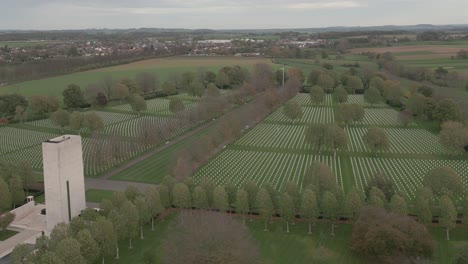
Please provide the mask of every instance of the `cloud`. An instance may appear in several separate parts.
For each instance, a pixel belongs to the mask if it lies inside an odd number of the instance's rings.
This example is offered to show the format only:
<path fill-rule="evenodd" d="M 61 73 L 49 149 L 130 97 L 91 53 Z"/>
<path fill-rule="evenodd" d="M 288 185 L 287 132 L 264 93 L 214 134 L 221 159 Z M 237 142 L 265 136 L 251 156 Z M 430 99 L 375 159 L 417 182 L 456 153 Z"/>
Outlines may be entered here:
<path fill-rule="evenodd" d="M 360 3 L 353 1 L 335 1 L 333 2 L 310 2 L 294 3 L 287 5 L 288 8 L 295 9 L 305 9 L 309 10 L 322 9 L 333 9 L 352 8 L 366 6 L 365 4 Z"/>

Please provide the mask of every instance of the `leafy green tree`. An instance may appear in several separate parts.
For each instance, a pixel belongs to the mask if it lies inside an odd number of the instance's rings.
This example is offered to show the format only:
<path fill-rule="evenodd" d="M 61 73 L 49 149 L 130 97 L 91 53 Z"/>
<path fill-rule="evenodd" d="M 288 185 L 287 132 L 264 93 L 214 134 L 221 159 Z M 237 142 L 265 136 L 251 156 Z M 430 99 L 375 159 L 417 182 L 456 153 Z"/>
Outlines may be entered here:
<path fill-rule="evenodd" d="M 196 208 L 202 209 L 206 209 L 209 207 L 205 189 L 199 186 L 196 186 L 193 192 L 193 199 L 192 197 L 193 202 L 193 206 Z"/>
<path fill-rule="evenodd" d="M 66 107 L 71 108 L 79 108 L 84 105 L 86 104 L 86 103 L 83 92 L 79 86 L 74 84 L 70 84 L 62 93 L 63 97 L 63 101 Z"/>
<path fill-rule="evenodd" d="M 449 121 L 442 124 L 442 128 L 439 137 L 440 143 L 448 150 L 455 153 L 460 152 L 464 152 L 464 148 L 468 145 L 468 128 L 464 127 L 463 123 L 457 122 Z"/>
<path fill-rule="evenodd" d="M 426 187 L 421 187 L 417 190 L 415 200 L 415 207 L 418 219 L 418 221 L 426 225 L 431 223 L 432 221 L 432 217 L 431 202 L 433 197 L 432 193 L 430 189 Z"/>
<path fill-rule="evenodd" d="M 296 119 L 300 119 L 303 115 L 302 107 L 301 106 L 297 101 L 293 100 L 287 102 L 283 108 L 283 114 L 287 117 L 293 121 L 293 125 Z"/>
<path fill-rule="evenodd" d="M 214 189 L 213 196 L 214 208 L 222 212 L 225 211 L 227 211 L 229 206 L 228 203 L 228 196 L 223 186 L 218 186 Z"/>
<path fill-rule="evenodd" d="M 144 239 L 143 232 L 143 225 L 147 224 L 150 218 L 154 218 L 152 217 L 152 213 L 150 210 L 150 205 L 148 204 L 146 199 L 142 196 L 138 196 L 135 201 L 134 203 L 136 208 L 138 212 L 139 219 L 138 223 L 140 227 L 140 239 Z"/>
<path fill-rule="evenodd" d="M 191 197 L 190 192 L 187 186 L 183 183 L 178 183 L 174 186 L 173 195 L 174 200 L 173 202 L 174 206 L 180 208 L 189 209 L 191 206 Z"/>
<path fill-rule="evenodd" d="M 439 196 L 444 195 L 448 195 L 450 196 L 462 194 L 463 190 L 463 184 L 461 178 L 456 171 L 449 167 L 439 167 L 441 168 L 436 168 L 428 172 L 424 179 L 424 185 L 428 187 L 435 195 Z"/>
<path fill-rule="evenodd" d="M 24 200 L 25 196 L 24 190 L 23 189 L 23 185 L 21 177 L 17 174 L 10 178 L 9 187 L 9 188 L 11 195 L 11 199 L 14 206 L 15 208 L 17 204 L 22 204 Z"/>
<path fill-rule="evenodd" d="M 137 208 L 129 201 L 125 201 L 120 209 L 119 213 L 121 217 L 121 221 L 122 221 L 124 237 L 129 239 L 129 247 L 131 250 L 132 246 L 132 238 L 136 236 L 138 232 L 139 226 L 139 220 L 140 216 Z"/>
<path fill-rule="evenodd" d="M 167 185 L 163 184 L 161 184 L 158 189 L 161 201 L 161 204 L 163 209 L 167 209 L 171 207 L 172 204 L 170 194 Z"/>
<path fill-rule="evenodd" d="M 468 226 L 468 189 L 465 193 L 462 204 L 463 208 L 463 213 L 462 211 L 463 218 L 462 222 L 463 222 L 465 226 Z"/>
<path fill-rule="evenodd" d="M 230 84 L 230 80 L 228 75 L 222 71 L 221 71 L 216 75 L 215 82 L 216 86 L 220 88 L 221 89 L 226 89 Z"/>
<path fill-rule="evenodd" d="M 264 225 L 265 223 L 264 231 L 268 231 L 267 223 L 270 219 L 273 213 L 273 204 L 269 193 L 266 189 L 262 188 L 261 187 L 258 191 L 256 198 L 256 203 L 258 211 L 262 219 L 264 219 Z"/>
<path fill-rule="evenodd" d="M 389 209 L 391 212 L 403 215 L 407 215 L 408 214 L 408 210 L 406 201 L 403 196 L 399 195 L 400 194 L 395 194 L 391 199 L 391 200 L 389 204 Z"/>
<path fill-rule="evenodd" d="M 363 89 L 363 84 L 361 78 L 360 78 L 357 76 L 349 76 L 347 80 L 347 85 L 348 91 L 353 92 L 353 93 L 356 91 L 362 91 Z"/>
<path fill-rule="evenodd" d="M 183 102 L 180 98 L 172 97 L 169 102 L 169 110 L 173 113 L 175 114 L 184 110 L 185 108 L 185 106 Z"/>
<path fill-rule="evenodd" d="M 363 107 L 359 105 L 355 104 L 340 104 L 339 106 L 338 104 L 337 115 L 337 122 L 342 123 L 346 126 L 353 122 L 357 122 L 362 121 L 365 115 L 365 112 Z"/>
<path fill-rule="evenodd" d="M 53 123 L 61 127 L 62 134 L 64 132 L 64 128 L 70 124 L 70 116 L 69 112 L 62 109 L 58 109 L 57 111 L 51 114 L 50 118 Z"/>
<path fill-rule="evenodd" d="M 208 202 L 209 206 L 212 207 L 213 205 L 213 193 L 216 186 L 211 178 L 206 177 L 202 179 L 200 183 L 200 186 L 205 189 Z"/>
<path fill-rule="evenodd" d="M 312 187 L 312 188 L 318 197 L 322 197 L 324 192 L 329 191 L 336 194 L 340 191 L 335 176 L 328 165 L 324 163 L 320 162 L 314 162 L 308 169 L 305 174 L 303 184 L 307 188 Z"/>
<path fill-rule="evenodd" d="M 1 176 L 0 179 L 0 211 L 9 211 L 11 208 L 12 202 L 12 198 L 9 186 L 4 180 Z"/>
<path fill-rule="evenodd" d="M 381 190 L 375 186 L 371 188 L 369 195 L 368 201 L 369 205 L 380 208 L 385 208 L 387 202 L 386 197 L 382 190 Z"/>
<path fill-rule="evenodd" d="M 325 93 L 324 89 L 321 86 L 315 85 L 313 86 L 312 86 L 309 92 L 310 99 L 311 103 L 316 105 L 324 102 L 325 98 Z"/>
<path fill-rule="evenodd" d="M 427 105 L 427 101 L 425 96 L 421 94 L 417 93 L 415 94 L 414 94 L 409 98 L 407 102 L 406 107 L 408 109 L 414 114 L 419 117 L 423 116 L 426 111 Z"/>
<path fill-rule="evenodd" d="M 357 188 L 353 186 L 350 191 L 346 194 L 345 204 L 345 208 L 347 213 L 351 219 L 356 220 L 359 215 L 361 208 L 364 206 L 362 196 Z"/>
<path fill-rule="evenodd" d="M 237 187 L 234 183 L 230 182 L 224 186 L 224 187 L 228 196 L 228 204 L 230 212 L 231 212 L 231 210 L 234 206 L 234 204 L 236 200 Z"/>
<path fill-rule="evenodd" d="M 79 231 L 76 238 L 77 240 L 80 244 L 80 251 L 85 259 L 87 263 L 94 263 L 97 259 L 99 256 L 99 247 L 98 245 L 92 236 L 90 231 L 88 229 L 84 229 L 80 231 Z"/>
<path fill-rule="evenodd" d="M 325 73 L 321 73 L 323 74 L 320 74 L 317 81 L 317 85 L 323 88 L 326 93 L 331 93 L 333 89 L 335 86 L 335 80 L 329 75 Z"/>
<path fill-rule="evenodd" d="M 242 188 L 248 193 L 249 205 L 249 210 L 250 214 L 254 210 L 256 203 L 257 199 L 258 187 L 256 183 L 250 180 L 248 180 L 243 183 L 243 187 Z"/>
<path fill-rule="evenodd" d="M 130 96 L 130 92 L 127 86 L 123 84 L 119 83 L 117 84 L 115 84 L 112 89 L 113 90 L 112 95 L 113 93 L 114 98 L 119 99 L 121 103 L 121 101 L 129 96 Z"/>
<path fill-rule="evenodd" d="M 29 99 L 28 109 L 34 113 L 41 115 L 48 113 L 54 112 L 59 108 L 59 104 L 58 100 L 54 97 L 38 95 L 39 96 L 31 96 Z"/>
<path fill-rule="evenodd" d="M 151 220 L 152 231 L 154 231 L 154 218 L 156 217 L 162 212 L 163 208 L 159 192 L 157 188 L 155 187 L 150 187 L 145 190 L 145 191 L 144 195 L 146 204 L 147 204 Z"/>
<path fill-rule="evenodd" d="M 321 204 L 321 208 L 323 213 L 325 217 L 331 219 L 332 223 L 331 227 L 332 227 L 331 231 L 331 235 L 334 236 L 335 235 L 334 230 L 334 222 L 336 219 L 339 206 L 338 201 L 333 193 L 326 191 L 323 195 Z"/>
<path fill-rule="evenodd" d="M 401 98 L 403 94 L 402 88 L 400 82 L 398 81 L 391 80 L 387 80 L 385 81 L 384 82 L 384 88 L 383 86 L 384 94 L 383 92 L 384 97 L 388 103 L 392 106 L 400 106 L 401 104 Z"/>
<path fill-rule="evenodd" d="M 311 145 L 318 153 L 320 153 L 323 147 L 327 145 L 330 140 L 331 136 L 328 132 L 329 132 L 328 125 L 326 124 L 311 124 L 306 128 L 304 132 L 305 136 L 305 141 L 306 143 Z"/>
<path fill-rule="evenodd" d="M 125 85 L 128 89 L 130 93 L 130 94 L 134 95 L 138 95 L 142 93 L 141 88 L 142 87 L 139 87 L 138 83 L 132 79 L 128 78 L 125 78 L 120 81 L 120 84 Z"/>
<path fill-rule="evenodd" d="M 293 200 L 289 194 L 284 192 L 281 196 L 279 203 L 280 207 L 280 212 L 281 216 L 284 220 L 286 223 L 286 232 L 289 233 L 289 223 L 294 217 L 295 212 L 294 207 Z"/>
<path fill-rule="evenodd" d="M 383 129 L 376 127 L 370 127 L 366 133 L 364 134 L 363 139 L 364 142 L 376 156 L 378 151 L 384 151 L 389 149 L 390 147 L 390 142 L 387 136 L 387 135 Z"/>
<path fill-rule="evenodd" d="M 462 122 L 463 120 L 463 112 L 454 100 L 450 98 L 445 98 L 440 101 L 437 106 L 435 110 L 434 117 L 437 120 L 441 123 L 443 123 L 447 121 L 458 121 Z"/>
<path fill-rule="evenodd" d="M 91 132 L 100 131 L 103 129 L 104 129 L 104 123 L 101 117 L 95 112 L 88 112 L 90 113 L 86 113 L 84 119 L 85 117 L 84 123 L 85 127 L 89 129 Z"/>
<path fill-rule="evenodd" d="M 333 97 L 334 101 L 339 103 L 343 103 L 347 102 L 348 98 L 348 92 L 341 86 L 335 89 L 333 93 Z"/>
<path fill-rule="evenodd" d="M 193 96 L 202 97 L 205 92 L 205 86 L 199 81 L 195 80 L 188 86 L 188 90 L 187 91 L 189 95 Z"/>
<path fill-rule="evenodd" d="M 27 120 L 27 114 L 25 110 L 22 106 L 18 105 L 15 109 L 15 120 L 20 121 L 18 122 L 22 123 Z"/>
<path fill-rule="evenodd" d="M 377 89 L 380 93 L 381 94 L 385 93 L 384 92 L 384 80 L 381 78 L 377 76 L 375 76 L 371 78 L 369 84 L 369 88 L 373 88 Z"/>
<path fill-rule="evenodd" d="M 125 197 L 131 202 L 134 203 L 136 199 L 140 194 L 139 190 L 134 185 L 131 185 L 127 186 L 124 192 Z"/>
<path fill-rule="evenodd" d="M 312 232 L 311 225 L 314 224 L 319 215 L 319 210 L 317 202 L 317 199 L 315 193 L 310 189 L 308 188 L 303 192 L 302 197 L 301 208 L 300 213 L 301 217 L 306 219 L 308 222 L 309 229 L 308 234 L 312 234 Z"/>
<path fill-rule="evenodd" d="M 308 84 L 312 86 L 317 85 L 319 76 L 323 73 L 323 70 L 321 69 L 312 69 L 308 76 L 307 81 Z"/>
<path fill-rule="evenodd" d="M 372 105 L 382 102 L 383 99 L 381 93 L 377 88 L 371 87 L 364 92 L 364 100 Z"/>
<path fill-rule="evenodd" d="M 243 214 L 243 222 L 245 225 L 245 213 L 246 215 L 249 211 L 249 199 L 247 191 L 246 191 L 243 189 L 239 189 L 236 194 L 236 203 L 235 201 L 236 212 L 240 214 Z"/>
<path fill-rule="evenodd" d="M 25 110 L 28 105 L 28 102 L 25 97 L 17 94 L 7 94 L 5 95 L 0 95 L 0 116 L 3 116 L 10 117 L 14 116 L 16 109 L 17 106 L 22 106 Z"/>
<path fill-rule="evenodd" d="M 219 90 L 215 84 L 213 83 L 209 83 L 207 86 L 206 91 L 206 95 L 210 97 L 219 97 L 221 94 Z"/>
<path fill-rule="evenodd" d="M 70 128 L 73 130 L 77 130 L 80 135 L 81 133 L 81 129 L 85 127 L 85 114 L 78 112 L 75 111 L 70 114 L 69 123 Z"/>
<path fill-rule="evenodd" d="M 27 264 L 32 263 L 30 260 L 32 256 L 31 251 L 31 250 L 27 244 L 19 244 L 14 247 L 14 248 L 12 252 L 10 253 L 9 258 L 10 263 L 15 264 Z"/>
<path fill-rule="evenodd" d="M 3 213 L 0 217 L 0 232 L 4 230 L 12 223 L 15 218 L 15 214 L 14 213 L 6 212 L 8 213 Z"/>
<path fill-rule="evenodd" d="M 112 222 L 108 220 L 104 217 L 98 217 L 94 223 L 91 227 L 91 233 L 95 241 L 96 242 L 102 258 L 102 263 L 104 263 L 104 258 L 107 256 L 111 256 L 114 252 L 115 247 L 117 244 L 117 235 L 115 232 Z"/>
<path fill-rule="evenodd" d="M 147 110 L 147 104 L 143 97 L 139 95 L 135 94 L 133 94 L 133 95 L 129 97 L 130 107 L 131 105 L 132 110 L 138 113 L 139 116 L 140 114 L 140 113 Z"/>
<path fill-rule="evenodd" d="M 176 87 L 172 82 L 166 81 L 165 81 L 162 86 L 162 91 L 167 95 L 171 95 L 177 93 L 177 91 Z"/>
<path fill-rule="evenodd" d="M 446 232 L 447 240 L 450 240 L 450 235 L 449 233 L 451 229 L 455 228 L 456 224 L 457 215 L 457 211 L 452 200 L 449 196 L 445 195 L 443 195 L 440 200 L 440 216 L 439 220 L 442 226 L 446 227 Z"/>
<path fill-rule="evenodd" d="M 343 149 L 347 147 L 348 142 L 348 138 L 346 133 L 344 129 L 339 126 L 335 124 L 332 124 L 328 126 L 329 135 L 329 139 L 326 143 L 326 145 L 330 148 L 334 150 L 334 155 L 336 158 L 336 153 L 338 149 Z"/>
<path fill-rule="evenodd" d="M 57 247 L 55 251 L 57 255 L 60 259 L 68 264 L 68 263 L 73 264 L 87 264 L 86 260 L 82 255 L 82 253 L 80 249 L 81 247 L 80 243 L 75 239 L 70 237 L 68 237 L 64 239 L 57 245 Z"/>

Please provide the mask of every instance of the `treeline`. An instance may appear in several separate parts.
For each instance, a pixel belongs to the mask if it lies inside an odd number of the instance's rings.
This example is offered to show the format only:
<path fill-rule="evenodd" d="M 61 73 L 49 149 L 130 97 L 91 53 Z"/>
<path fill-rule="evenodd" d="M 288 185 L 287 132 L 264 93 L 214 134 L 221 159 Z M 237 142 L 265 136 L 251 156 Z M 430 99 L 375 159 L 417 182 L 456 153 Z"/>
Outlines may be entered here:
<path fill-rule="evenodd" d="M 0 84 L 10 83 L 31 80 L 76 72 L 84 71 L 99 68 L 124 64 L 146 59 L 152 58 L 156 55 L 142 53 L 140 54 L 117 54 L 105 56 L 79 57 L 73 57 L 55 58 L 32 61 L 16 64 L 6 64 L 0 65 Z"/>
<path fill-rule="evenodd" d="M 14 219 L 15 216 L 8 211 L 15 208 L 24 204 L 25 197 L 29 195 L 29 191 L 35 182 L 35 176 L 31 166 L 28 161 L 23 160 L 18 162 L 18 164 L 14 166 L 13 165 L 0 162 L 0 231 L 4 231 Z"/>
<path fill-rule="evenodd" d="M 140 194 L 135 187 L 130 187 L 124 192 L 115 192 L 111 198 L 102 200 L 99 213 L 89 208 L 82 212 L 81 216 L 73 219 L 70 224 L 58 224 L 49 237 L 40 237 L 36 244 L 37 251 L 31 252 L 18 245 L 11 255 L 12 259 L 33 260 L 37 263 L 46 263 L 44 259 L 53 257 L 67 263 L 67 258 L 80 259 L 80 263 L 94 263 L 98 258 L 111 257 L 119 258 L 119 248 L 125 240 L 132 249 L 132 241 L 137 238 L 144 239 L 143 225 L 150 224 L 154 229 L 154 219 L 159 216 L 164 217 L 163 210 L 174 207 L 187 210 L 196 209 L 240 214 L 245 222 L 247 215 L 255 215 L 264 221 L 264 230 L 269 231 L 269 224 L 273 217 L 281 217 L 285 225 L 285 231 L 289 233 L 289 224 L 298 221 L 304 221 L 309 224 L 304 233 L 312 233 L 314 224 L 320 219 L 327 219 L 330 223 L 331 236 L 335 234 L 337 220 L 347 220 L 355 224 L 349 248 L 359 255 L 380 260 L 421 258 L 430 259 L 435 249 L 435 245 L 426 227 L 434 221 L 446 228 L 448 240 L 451 229 L 455 228 L 458 220 L 468 224 L 468 195 L 463 198 L 463 208 L 462 217 L 458 217 L 454 199 L 463 193 L 461 178 L 451 168 L 438 168 L 428 172 L 423 181 L 424 187 L 417 189 L 414 209 L 417 215 L 414 219 L 407 216 L 409 212 L 408 199 L 403 194 L 395 192 L 394 184 L 386 176 L 376 174 L 363 192 L 353 188 L 345 194 L 336 182 L 334 174 L 328 166 L 316 161 L 306 172 L 301 189 L 295 182 L 286 182 L 280 192 L 269 183 L 265 183 L 260 186 L 251 181 L 246 181 L 239 187 L 231 183 L 224 185 L 217 185 L 209 178 L 203 178 L 198 184 L 190 177 L 179 183 L 172 177 L 166 177 L 158 187 L 153 187 Z M 191 221 L 191 213 L 180 215 L 180 222 Z M 179 251 L 179 254 L 184 255 L 190 252 Z"/>

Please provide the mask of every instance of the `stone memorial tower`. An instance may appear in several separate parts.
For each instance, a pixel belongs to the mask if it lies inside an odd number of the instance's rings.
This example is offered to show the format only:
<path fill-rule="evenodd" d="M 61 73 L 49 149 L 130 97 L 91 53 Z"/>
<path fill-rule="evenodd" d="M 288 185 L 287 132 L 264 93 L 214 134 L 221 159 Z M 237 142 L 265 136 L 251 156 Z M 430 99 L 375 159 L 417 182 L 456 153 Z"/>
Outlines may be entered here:
<path fill-rule="evenodd" d="M 74 135 L 66 135 L 51 139 L 42 143 L 44 175 L 47 231 L 51 231 L 57 224 L 62 222 L 67 223 L 74 217 L 80 214 L 82 210 L 86 208 L 84 178 L 84 172 L 81 137 Z"/>

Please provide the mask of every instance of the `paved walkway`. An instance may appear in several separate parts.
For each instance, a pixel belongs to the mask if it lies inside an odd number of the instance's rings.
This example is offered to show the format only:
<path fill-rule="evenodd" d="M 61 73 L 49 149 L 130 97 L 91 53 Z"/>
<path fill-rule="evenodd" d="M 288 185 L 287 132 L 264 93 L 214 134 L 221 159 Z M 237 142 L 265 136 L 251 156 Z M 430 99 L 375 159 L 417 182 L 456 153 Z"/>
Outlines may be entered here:
<path fill-rule="evenodd" d="M 152 186 L 156 186 L 157 185 L 142 183 L 131 182 L 121 181 L 117 181 L 97 178 L 92 178 L 86 177 L 85 180 L 85 188 L 86 190 L 93 189 L 105 190 L 116 191 L 123 191 L 129 186 L 135 186 L 139 191 L 144 192 L 147 188 Z"/>

